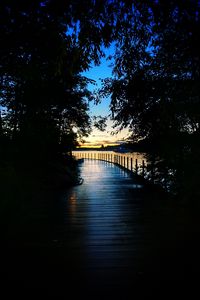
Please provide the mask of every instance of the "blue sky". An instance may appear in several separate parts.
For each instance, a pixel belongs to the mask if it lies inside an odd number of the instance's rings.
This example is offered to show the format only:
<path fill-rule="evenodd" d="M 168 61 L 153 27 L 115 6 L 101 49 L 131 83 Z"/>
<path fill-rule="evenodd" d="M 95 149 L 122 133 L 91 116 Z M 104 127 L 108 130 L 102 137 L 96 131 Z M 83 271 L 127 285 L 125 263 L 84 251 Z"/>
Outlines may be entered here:
<path fill-rule="evenodd" d="M 101 59 L 101 63 L 100 66 L 96 66 L 93 64 L 90 69 L 91 70 L 81 73 L 85 76 L 96 81 L 96 85 L 90 84 L 89 83 L 88 87 L 90 90 L 94 90 L 101 87 L 101 79 L 112 76 L 112 69 L 109 65 L 112 63 L 106 59 L 106 57 Z M 104 99 L 98 106 L 93 103 L 90 104 L 90 111 L 91 115 L 95 115 L 100 114 L 98 115 L 106 116 L 109 112 L 110 99 L 108 98 L 109 99 Z M 110 54 L 111 53 L 111 49 L 110 48 L 105 50 L 106 54 L 106 56 Z"/>
<path fill-rule="evenodd" d="M 105 50 L 106 57 L 101 59 L 101 65 L 97 66 L 92 65 L 90 69 L 87 71 L 82 73 L 82 75 L 87 77 L 96 81 L 96 85 L 89 84 L 88 87 L 90 90 L 94 90 L 100 87 L 101 87 L 101 79 L 107 78 L 112 76 L 112 69 L 110 65 L 112 61 L 108 60 L 107 61 L 107 56 L 111 54 L 114 50 L 113 44 L 110 48 Z M 107 127 L 106 131 L 102 132 L 96 129 L 93 129 L 93 130 L 89 137 L 85 139 L 87 145 L 91 143 L 97 145 L 113 143 L 118 142 L 122 140 L 128 135 L 128 130 L 124 130 L 120 132 L 120 133 L 116 135 L 112 135 L 111 133 L 113 130 L 112 125 L 114 124 L 108 119 L 107 123 Z M 94 103 L 90 103 L 90 115 L 92 116 L 96 115 L 96 116 L 100 115 L 106 117 L 109 113 L 110 98 L 104 98 L 100 104 L 96 105 Z"/>

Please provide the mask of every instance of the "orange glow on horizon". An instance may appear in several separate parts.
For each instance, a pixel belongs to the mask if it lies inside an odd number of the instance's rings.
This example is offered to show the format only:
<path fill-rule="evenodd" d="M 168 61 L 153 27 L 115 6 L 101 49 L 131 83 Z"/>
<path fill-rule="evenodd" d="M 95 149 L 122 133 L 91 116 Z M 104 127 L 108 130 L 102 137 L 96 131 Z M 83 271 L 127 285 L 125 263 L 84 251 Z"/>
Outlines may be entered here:
<path fill-rule="evenodd" d="M 101 142 L 103 143 L 96 144 L 88 143 L 84 143 L 80 144 L 77 148 L 101 148 L 103 144 L 104 147 L 111 146 L 119 146 L 119 144 L 117 143 L 108 143 L 110 144 L 105 143 Z"/>
<path fill-rule="evenodd" d="M 109 125 L 106 132 L 102 132 L 97 129 L 93 129 L 91 134 L 86 138 L 84 142 L 83 142 L 79 140 L 79 147 L 77 148 L 101 148 L 103 144 L 104 147 L 109 146 L 117 146 L 124 142 L 126 142 L 125 141 L 129 135 L 129 133 L 128 129 L 121 130 L 121 131 L 115 134 L 112 134 L 112 129 L 111 125 Z"/>

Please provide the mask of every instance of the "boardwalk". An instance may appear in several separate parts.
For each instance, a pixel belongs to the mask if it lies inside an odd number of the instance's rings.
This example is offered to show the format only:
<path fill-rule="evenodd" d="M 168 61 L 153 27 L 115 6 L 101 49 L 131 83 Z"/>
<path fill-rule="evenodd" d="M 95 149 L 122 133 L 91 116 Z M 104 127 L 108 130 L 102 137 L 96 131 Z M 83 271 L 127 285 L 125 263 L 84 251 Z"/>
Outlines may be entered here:
<path fill-rule="evenodd" d="M 34 244 L 29 243 L 22 249 L 15 250 L 10 256 L 14 261 L 15 267 L 11 277 L 19 281 L 17 286 L 33 289 L 41 288 L 47 294 L 57 295 L 61 294 L 68 295 L 71 291 L 73 295 L 80 294 L 84 295 L 89 294 L 98 296 L 102 299 L 106 299 L 103 295 L 111 296 L 124 295 L 130 293 L 134 296 L 139 289 L 149 286 L 156 288 L 155 282 L 166 282 L 166 275 L 169 282 L 177 279 L 177 274 L 171 271 L 166 257 L 166 261 L 160 260 L 164 247 L 166 250 L 166 237 L 162 227 L 166 219 L 166 211 L 157 211 L 156 204 L 157 199 L 153 193 L 150 195 L 148 191 L 125 171 L 110 163 L 102 161 L 86 159 L 80 166 L 81 175 L 84 179 L 83 184 L 72 188 L 62 196 L 61 200 L 55 201 L 50 233 L 46 240 Z M 172 267 L 179 272 L 178 280 L 183 278 L 179 275 L 183 274 L 181 263 Z"/>
<path fill-rule="evenodd" d="M 77 159 L 83 158 L 96 160 L 100 160 L 110 162 L 122 167 L 143 177 L 147 177 L 147 161 L 145 155 L 145 153 L 139 153 L 135 152 L 129 153 L 122 153 L 111 151 L 85 151 L 77 150 L 72 152 L 73 156 Z"/>
<path fill-rule="evenodd" d="M 86 272 L 88 277 L 87 285 L 92 287 L 97 286 L 101 287 L 105 285 L 118 287 L 121 284 L 128 284 L 128 280 L 132 279 L 132 275 L 139 276 L 142 272 L 141 256 L 143 258 L 143 252 L 148 250 L 149 244 L 149 236 L 148 232 L 149 228 L 145 228 L 143 220 L 142 204 L 142 200 L 143 189 L 141 185 L 134 182 L 127 173 L 112 164 L 100 161 L 85 160 L 84 164 L 81 167 L 81 174 L 84 179 L 83 184 L 72 189 L 66 198 L 65 207 L 65 220 L 66 236 L 60 237 L 73 254 L 74 264 L 77 269 L 77 273 Z M 77 257 L 82 259 L 77 264 Z M 58 227 L 58 235 L 61 233 Z"/>
<path fill-rule="evenodd" d="M 71 269 L 70 280 L 72 285 L 78 281 L 80 290 L 94 292 L 95 295 L 106 294 L 116 295 L 130 293 L 135 296 L 139 289 L 144 289 L 144 285 L 155 288 L 155 282 L 167 285 L 177 279 L 171 271 L 171 260 L 169 270 L 167 266 L 169 262 L 166 257 L 164 262 L 160 260 L 161 255 L 165 256 L 166 253 L 161 253 L 166 246 L 162 242 L 166 243 L 167 238 L 164 231 L 169 224 L 164 223 L 169 219 L 165 211 L 158 211 L 155 207 L 161 199 L 153 193 L 150 196 L 148 190 L 134 179 L 130 177 L 129 173 L 111 163 L 103 161 L 85 159 L 83 164 L 81 164 L 81 175 L 84 179 L 84 183 L 71 189 L 68 194 L 64 196 L 62 211 L 64 211 L 64 224 L 60 224 L 55 231 L 54 238 L 62 245 L 61 249 L 67 252 L 62 254 L 65 258 L 66 277 L 68 274 L 69 265 Z M 177 266 L 172 267 L 181 274 L 183 274 L 182 266 Z M 163 268 L 162 272 L 159 268 Z M 178 280 L 182 278 L 179 276 Z"/>

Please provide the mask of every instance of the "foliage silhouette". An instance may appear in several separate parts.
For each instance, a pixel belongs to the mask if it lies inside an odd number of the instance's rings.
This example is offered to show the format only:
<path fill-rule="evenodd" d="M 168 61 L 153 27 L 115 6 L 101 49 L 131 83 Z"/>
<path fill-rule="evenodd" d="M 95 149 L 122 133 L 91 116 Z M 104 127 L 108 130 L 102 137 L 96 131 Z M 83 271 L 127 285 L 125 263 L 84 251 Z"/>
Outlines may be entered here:
<path fill-rule="evenodd" d="M 168 3 L 162 0 L 154 1 L 94 1 L 90 0 L 78 1 L 57 1 L 53 0 L 41 1 L 22 1 L 2 0 L 0 8 L 1 29 L 0 34 L 2 42 L 0 64 L 0 86 L 1 90 L 0 103 L 7 111 L 1 118 L 1 142 L 10 146 L 11 156 L 31 156 L 43 159 L 68 151 L 76 145 L 76 140 L 90 133 L 91 122 L 88 112 L 88 102 L 96 97 L 86 87 L 90 81 L 81 75 L 82 71 L 89 69 L 92 62 L 98 65 L 103 54 L 103 47 L 108 47 L 113 41 L 117 47 L 114 56 L 113 77 L 105 80 L 100 96 L 111 95 L 111 114 L 117 128 L 129 127 L 133 140 L 145 140 L 148 150 L 150 161 L 155 162 L 157 179 L 161 183 L 164 179 L 166 187 L 178 192 L 188 190 L 192 191 L 196 184 L 199 176 L 196 166 L 199 162 L 199 124 L 200 120 L 199 81 L 199 50 L 198 39 L 199 17 L 199 1 L 185 1 L 173 0 Z M 105 120 L 101 119 L 96 126 L 103 129 Z M 192 181 L 190 173 L 195 173 Z"/>
<path fill-rule="evenodd" d="M 157 182 L 165 181 L 166 187 L 175 192 L 181 192 L 183 197 L 187 189 L 190 194 L 197 190 L 196 186 L 200 175 L 198 171 L 199 159 L 197 154 L 200 150 L 199 145 L 200 104 L 199 95 L 199 48 L 198 43 L 199 13 L 200 6 L 198 1 L 171 1 L 167 3 L 163 1 L 142 1 L 131 1 L 132 6 L 122 0 L 125 13 L 116 33 L 117 39 L 117 45 L 114 57 L 115 61 L 113 72 L 114 78 L 105 79 L 101 95 L 106 96 L 111 95 L 111 106 L 112 116 L 116 127 L 124 128 L 128 127 L 132 133 L 133 141 L 145 140 L 148 145 L 149 160 L 156 165 Z"/>

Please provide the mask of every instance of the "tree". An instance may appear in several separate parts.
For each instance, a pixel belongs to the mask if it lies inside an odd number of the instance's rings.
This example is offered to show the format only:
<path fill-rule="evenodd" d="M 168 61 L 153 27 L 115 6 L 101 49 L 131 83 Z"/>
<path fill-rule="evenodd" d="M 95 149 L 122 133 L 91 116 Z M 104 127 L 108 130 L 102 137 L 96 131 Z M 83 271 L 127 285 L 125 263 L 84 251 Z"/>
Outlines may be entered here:
<path fill-rule="evenodd" d="M 156 161 L 157 171 L 157 180 L 162 182 L 164 177 L 166 186 L 175 191 L 185 190 L 185 185 L 188 180 L 194 166 L 199 160 L 195 161 L 191 158 L 195 152 L 196 159 L 199 151 L 200 104 L 199 95 L 199 56 L 198 35 L 200 6 L 198 1 L 169 1 L 160 1 L 147 2 L 131 1 L 132 6 L 123 1 L 124 12 L 117 34 L 117 47 L 115 55 L 114 78 L 106 79 L 101 94 L 106 95 L 111 95 L 111 105 L 112 117 L 116 126 L 123 128 L 128 127 L 132 132 L 133 139 L 146 139 L 149 144 L 150 160 Z M 189 186 L 190 191 L 195 186 L 196 182 L 193 177 L 194 184 Z M 195 179 L 200 178 L 197 173 Z"/>
<path fill-rule="evenodd" d="M 189 160 L 194 157 L 198 157 L 200 112 L 199 89 L 199 52 L 198 39 L 199 17 L 199 1 L 192 0 L 186 1 L 173 0 L 168 2 L 162 0 L 154 1 L 110 1 L 106 0 L 100 1 L 87 0 L 81 1 L 60 1 L 50 0 L 22 1 L 2 0 L 0 8 L 0 36 L 3 41 L 1 49 L 0 68 L 0 104 L 6 108 L 7 114 L 3 121 L 12 140 L 22 152 L 40 153 L 44 157 L 46 153 L 62 151 L 63 140 L 72 132 L 73 128 L 77 129 L 76 137 L 87 134 L 90 129 L 90 119 L 87 113 L 88 101 L 94 97 L 87 89 L 88 78 L 81 76 L 81 72 L 89 68 L 92 61 L 98 64 L 103 55 L 102 46 L 107 47 L 114 41 L 116 45 L 116 51 L 114 57 L 113 78 L 106 79 L 101 94 L 111 96 L 111 111 L 115 126 L 120 128 L 129 127 L 135 140 L 144 139 L 150 144 L 149 151 L 157 164 L 158 181 L 167 178 L 166 185 L 172 187 L 172 181 L 176 190 L 183 187 L 187 176 L 185 176 Z M 105 126 L 103 119 L 99 127 Z"/>
<path fill-rule="evenodd" d="M 7 111 L 6 122 L 10 129 L 11 138 L 23 153 L 38 153 L 44 157 L 47 152 L 56 151 L 64 136 L 69 134 L 73 127 L 77 127 L 77 136 L 87 135 L 90 129 L 90 118 L 88 114 L 88 101 L 92 100 L 92 95 L 87 89 L 87 85 L 90 81 L 81 75 L 82 71 L 87 69 L 93 59 L 97 64 L 103 53 L 100 48 L 100 43 L 108 43 L 106 34 L 102 33 L 105 26 L 101 24 L 106 16 L 100 17 L 105 6 L 89 1 L 85 1 L 85 5 L 79 1 L 56 1 L 52 0 L 44 1 L 11 1 L 1 1 L 0 11 L 1 27 L 0 36 L 3 43 L 1 48 L 0 77 L 1 90 L 0 103 Z"/>

